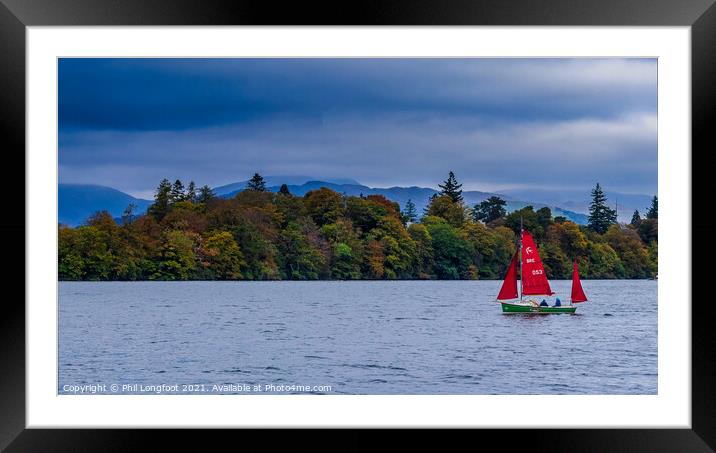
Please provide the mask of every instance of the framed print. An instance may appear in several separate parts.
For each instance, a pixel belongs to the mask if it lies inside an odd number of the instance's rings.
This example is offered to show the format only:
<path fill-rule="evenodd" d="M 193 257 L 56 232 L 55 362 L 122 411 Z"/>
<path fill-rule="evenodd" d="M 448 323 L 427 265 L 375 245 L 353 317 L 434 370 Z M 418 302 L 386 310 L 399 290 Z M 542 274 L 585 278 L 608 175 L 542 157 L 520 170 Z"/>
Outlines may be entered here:
<path fill-rule="evenodd" d="M 459 1 L 437 10 L 425 3 L 393 8 L 383 6 L 317 19 L 309 9 L 272 11 L 247 3 L 224 6 L 173 5 L 155 9 L 135 3 L 105 10 L 99 2 L 73 10 L 61 2 L 2 1 L 2 100 L 7 148 L 25 170 L 25 195 L 23 207 L 10 189 L 6 236 L 24 236 L 25 266 L 8 265 L 8 282 L 24 281 L 25 305 L 9 297 L 3 319 L 3 373 L 1 446 L 9 451 L 60 450 L 82 443 L 132 445 L 136 428 L 481 428 L 486 436 L 504 437 L 492 428 L 519 429 L 509 445 L 527 442 L 569 450 L 652 449 L 707 451 L 713 448 L 713 336 L 708 326 L 707 299 L 695 291 L 707 265 L 695 260 L 713 229 L 704 211 L 709 190 L 698 185 L 696 158 L 712 145 L 715 7 L 708 2 L 617 5 L 515 2 L 509 8 Z"/>

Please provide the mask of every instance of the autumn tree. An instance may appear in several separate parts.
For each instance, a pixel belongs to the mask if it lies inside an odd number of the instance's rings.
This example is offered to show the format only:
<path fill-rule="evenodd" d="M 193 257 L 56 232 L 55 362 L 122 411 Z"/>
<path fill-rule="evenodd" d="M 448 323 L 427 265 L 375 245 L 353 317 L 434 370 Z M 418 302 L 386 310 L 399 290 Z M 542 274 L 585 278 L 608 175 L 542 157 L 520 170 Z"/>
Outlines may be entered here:
<path fill-rule="evenodd" d="M 258 280 L 291 279 L 445 279 L 502 278 L 516 250 L 515 236 L 523 225 L 536 239 L 548 274 L 555 278 L 569 278 L 573 258 L 578 260 L 582 276 L 586 278 L 643 278 L 652 276 L 658 271 L 658 218 L 640 218 L 637 226 L 612 224 L 604 234 L 561 217 L 553 218 L 548 206 L 537 210 L 530 205 L 487 223 L 466 219 L 465 205 L 446 194 L 432 196 L 424 217 L 409 222 L 398 204 L 382 195 L 346 196 L 324 187 L 301 196 L 256 190 L 243 190 L 231 198 L 215 197 L 208 185 L 200 188 L 194 202 L 190 199 L 191 187 L 184 190 L 184 199 L 175 199 L 179 186 L 164 179 L 158 186 L 154 201 L 145 215 L 136 215 L 131 207 L 125 211 L 119 224 L 106 210 L 95 213 L 83 224 L 76 227 L 58 226 L 58 272 L 60 280 L 138 280 L 235 279 Z M 489 213 L 503 205 L 495 201 L 485 212 Z"/>
<path fill-rule="evenodd" d="M 336 192 L 324 187 L 317 190 L 310 191 L 304 195 L 304 205 L 308 214 L 315 222 L 319 226 L 329 223 L 333 223 L 339 218 L 343 216 L 345 212 L 345 207 L 342 196 Z"/>
<path fill-rule="evenodd" d="M 242 278 L 241 268 L 245 265 L 243 254 L 231 233 L 226 231 L 216 231 L 207 237 L 203 244 L 201 252 L 204 266 L 210 270 L 214 278 L 218 280 L 233 280 Z"/>

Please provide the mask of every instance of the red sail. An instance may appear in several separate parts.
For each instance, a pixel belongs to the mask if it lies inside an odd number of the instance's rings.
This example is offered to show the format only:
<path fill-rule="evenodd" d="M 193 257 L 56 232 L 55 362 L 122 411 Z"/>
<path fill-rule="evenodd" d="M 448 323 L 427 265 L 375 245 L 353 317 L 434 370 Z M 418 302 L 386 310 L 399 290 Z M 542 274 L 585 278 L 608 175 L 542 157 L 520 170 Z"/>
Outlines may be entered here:
<path fill-rule="evenodd" d="M 518 297 L 517 286 L 517 254 L 516 252 L 509 266 L 501 289 L 497 298 L 497 300 L 504 300 L 515 299 Z"/>
<path fill-rule="evenodd" d="M 535 242 L 531 234 L 527 231 L 523 229 L 522 236 L 522 291 L 523 295 L 550 295 L 554 294 L 551 289 L 545 273 L 543 265 Z"/>
<path fill-rule="evenodd" d="M 584 302 L 588 300 L 582 288 L 580 278 L 579 278 L 577 261 L 575 260 L 573 264 L 572 286 L 571 297 L 571 301 L 574 303 Z"/>

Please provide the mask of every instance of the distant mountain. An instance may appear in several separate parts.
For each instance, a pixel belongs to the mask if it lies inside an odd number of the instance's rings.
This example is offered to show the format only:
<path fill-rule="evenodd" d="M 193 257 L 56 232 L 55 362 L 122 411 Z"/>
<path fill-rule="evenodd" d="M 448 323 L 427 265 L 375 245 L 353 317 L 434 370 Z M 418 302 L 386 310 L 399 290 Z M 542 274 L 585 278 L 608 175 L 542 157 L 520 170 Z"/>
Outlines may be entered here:
<path fill-rule="evenodd" d="M 282 184 L 293 185 L 300 185 L 318 179 L 315 177 L 297 175 L 299 176 L 265 176 L 264 180 L 267 186 L 276 186 L 280 187 Z M 237 182 L 224 185 L 213 188 L 214 193 L 219 196 L 244 190 L 249 180 L 246 180 Z M 358 185 L 361 183 L 349 178 L 331 178 L 322 180 L 335 184 L 349 184 Z"/>
<path fill-rule="evenodd" d="M 582 191 L 570 190 L 526 189 L 514 189 L 501 192 L 505 199 L 519 198 L 561 207 L 579 213 L 588 214 L 591 199 L 591 189 Z M 643 217 L 650 206 L 653 195 L 639 194 L 631 194 L 609 191 L 605 191 L 607 202 L 611 208 L 618 208 L 619 222 L 629 222 L 635 209 L 639 211 Z"/>
<path fill-rule="evenodd" d="M 130 203 L 136 204 L 135 216 L 144 214 L 153 201 L 140 199 L 112 188 L 98 185 L 58 184 L 59 222 L 72 226 L 82 225 L 94 212 L 107 209 L 114 218 L 119 218 Z M 329 181 L 318 181 L 302 176 L 287 177 L 283 176 L 265 177 L 269 191 L 278 192 L 281 184 L 286 183 L 291 193 L 298 196 L 302 196 L 309 191 L 325 187 L 340 193 L 353 196 L 382 195 L 391 200 L 399 203 L 402 210 L 409 198 L 414 202 L 419 213 L 428 205 L 431 196 L 437 193 L 436 189 L 413 186 L 406 187 L 372 188 L 361 184 L 351 179 L 337 179 Z M 477 191 L 464 191 L 463 195 L 466 205 L 471 207 L 492 196 L 500 196 L 508 202 L 506 207 L 509 212 L 531 205 L 536 209 L 549 206 L 554 216 L 563 216 L 579 224 L 586 224 L 587 218 L 586 211 L 580 212 L 567 202 L 563 204 L 550 202 L 546 196 L 525 197 L 528 201 L 522 201 L 520 193 L 501 194 Z M 230 198 L 245 188 L 246 180 L 214 188 L 214 192 L 220 197 Z M 584 205 L 573 203 L 580 210 Z M 524 195 L 532 195 L 528 190 Z M 631 219 L 632 209 L 628 214 Z"/>
<path fill-rule="evenodd" d="M 115 189 L 109 187 L 97 185 L 67 184 L 58 184 L 58 211 L 59 223 L 75 226 L 83 224 L 93 214 L 98 211 L 106 210 L 114 217 L 120 217 L 127 206 L 132 203 L 137 206 L 134 214 L 140 214 L 144 213 L 152 201 L 137 198 Z"/>
<path fill-rule="evenodd" d="M 301 196 L 310 191 L 325 187 L 342 194 L 353 196 L 382 195 L 391 200 L 399 203 L 402 209 L 409 198 L 414 202 L 419 213 L 427 206 L 432 195 L 438 193 L 436 189 L 413 186 L 407 187 L 373 188 L 358 183 L 350 184 L 345 184 L 323 181 L 309 181 L 302 184 L 287 184 L 289 191 L 294 195 Z M 547 206 L 551 208 L 554 216 L 563 216 L 579 224 L 586 224 L 587 220 L 586 215 L 544 203 L 516 200 L 509 196 L 506 208 L 509 212 L 531 205 L 536 209 Z M 502 196 L 496 193 L 476 191 L 464 191 L 463 195 L 466 205 L 471 207 L 483 201 L 492 196 Z M 220 194 L 223 198 L 230 198 L 245 189 L 245 183 L 234 183 L 240 189 Z M 269 185 L 267 189 L 273 192 L 278 192 L 280 185 Z M 217 194 L 218 190 L 214 189 Z"/>

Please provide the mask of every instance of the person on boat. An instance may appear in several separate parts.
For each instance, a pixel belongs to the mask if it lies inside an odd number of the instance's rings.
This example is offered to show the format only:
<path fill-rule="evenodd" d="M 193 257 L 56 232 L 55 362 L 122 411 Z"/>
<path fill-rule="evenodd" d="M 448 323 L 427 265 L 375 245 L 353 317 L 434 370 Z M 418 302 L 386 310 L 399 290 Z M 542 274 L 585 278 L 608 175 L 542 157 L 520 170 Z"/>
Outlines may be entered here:
<path fill-rule="evenodd" d="M 542 306 L 547 307 L 548 305 L 546 301 L 546 299 L 543 299 L 540 304 L 540 306 Z"/>
<path fill-rule="evenodd" d="M 561 302 L 559 298 L 560 297 L 557 297 L 555 303 L 554 307 L 559 307 L 561 306 Z"/>

